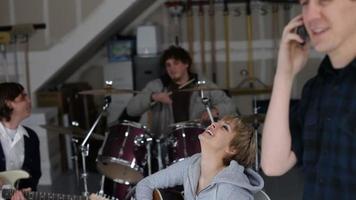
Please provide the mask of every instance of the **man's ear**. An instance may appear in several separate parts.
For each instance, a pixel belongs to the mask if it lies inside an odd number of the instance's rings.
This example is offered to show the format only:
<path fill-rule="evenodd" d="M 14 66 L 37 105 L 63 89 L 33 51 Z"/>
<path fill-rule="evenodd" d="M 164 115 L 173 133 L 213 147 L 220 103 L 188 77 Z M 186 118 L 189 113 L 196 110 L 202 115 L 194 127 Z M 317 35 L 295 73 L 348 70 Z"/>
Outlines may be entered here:
<path fill-rule="evenodd" d="M 11 101 L 7 100 L 6 99 L 5 103 L 8 108 L 12 109 L 13 107 L 11 103 Z"/>

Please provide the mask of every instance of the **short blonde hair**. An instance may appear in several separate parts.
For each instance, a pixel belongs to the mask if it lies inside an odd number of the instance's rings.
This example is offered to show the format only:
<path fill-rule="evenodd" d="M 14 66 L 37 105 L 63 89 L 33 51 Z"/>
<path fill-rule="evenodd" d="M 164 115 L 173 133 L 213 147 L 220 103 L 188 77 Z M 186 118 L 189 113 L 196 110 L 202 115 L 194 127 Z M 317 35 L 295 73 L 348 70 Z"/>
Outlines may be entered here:
<path fill-rule="evenodd" d="M 235 134 L 234 138 L 232 139 L 230 143 L 230 147 L 236 150 L 236 154 L 224 158 L 223 161 L 226 166 L 229 165 L 231 160 L 236 160 L 239 164 L 244 166 L 245 167 L 250 167 L 254 164 L 256 155 L 256 144 L 254 131 L 252 126 L 244 122 L 237 116 L 229 115 L 224 117 L 221 119 L 228 123 L 232 126 L 232 131 L 236 133 Z"/>

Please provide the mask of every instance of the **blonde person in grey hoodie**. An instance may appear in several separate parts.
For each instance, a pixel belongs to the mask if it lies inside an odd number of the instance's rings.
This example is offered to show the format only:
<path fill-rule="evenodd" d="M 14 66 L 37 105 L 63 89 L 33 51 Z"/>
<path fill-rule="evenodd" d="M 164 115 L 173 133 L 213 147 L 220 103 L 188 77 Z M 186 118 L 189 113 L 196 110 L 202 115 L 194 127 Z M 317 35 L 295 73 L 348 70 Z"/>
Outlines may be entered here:
<path fill-rule="evenodd" d="M 159 188 L 166 188 L 180 185 L 184 185 L 184 199 L 187 200 L 228 200 L 232 199 L 247 200 L 253 199 L 253 194 L 261 190 L 264 186 L 264 182 L 260 175 L 250 168 L 254 164 L 256 145 L 252 128 L 243 122 L 238 117 L 232 116 L 227 116 L 219 121 L 211 124 L 199 137 L 201 148 L 201 152 L 169 166 L 169 167 L 145 178 L 138 183 L 136 187 L 136 200 L 151 200 L 154 189 Z"/>

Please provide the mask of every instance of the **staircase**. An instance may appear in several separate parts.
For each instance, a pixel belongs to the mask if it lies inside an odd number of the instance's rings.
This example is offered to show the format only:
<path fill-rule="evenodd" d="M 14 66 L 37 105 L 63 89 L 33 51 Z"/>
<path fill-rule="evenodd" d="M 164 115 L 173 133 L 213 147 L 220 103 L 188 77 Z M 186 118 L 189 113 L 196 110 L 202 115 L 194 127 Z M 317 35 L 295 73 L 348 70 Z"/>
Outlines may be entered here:
<path fill-rule="evenodd" d="M 1 10 L 0 17 L 0 26 L 13 25 L 27 23 L 45 23 L 47 27 L 43 30 L 38 31 L 30 37 L 29 63 L 30 89 L 31 92 L 55 86 L 62 83 L 96 53 L 101 48 L 110 37 L 121 32 L 129 26 L 147 10 L 155 4 L 159 4 L 160 0 L 65 0 L 61 1 L 41 0 L 36 0 L 29 2 L 6 0 L 0 3 Z M 20 70 L 20 82 L 25 85 L 26 81 L 25 71 L 24 46 L 20 44 L 18 52 L 18 62 Z M 15 62 L 11 60 L 8 67 L 12 69 Z M 8 51 L 8 58 L 13 58 L 13 52 Z"/>

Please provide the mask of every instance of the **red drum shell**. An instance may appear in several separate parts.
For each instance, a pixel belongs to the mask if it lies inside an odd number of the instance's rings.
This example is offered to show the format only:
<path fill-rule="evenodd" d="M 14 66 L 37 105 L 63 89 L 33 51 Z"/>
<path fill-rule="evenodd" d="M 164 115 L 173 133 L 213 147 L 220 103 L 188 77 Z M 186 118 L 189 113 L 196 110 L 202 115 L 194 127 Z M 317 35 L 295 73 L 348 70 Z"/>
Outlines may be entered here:
<path fill-rule="evenodd" d="M 119 183 L 136 183 L 143 178 L 143 167 L 145 166 L 147 159 L 147 151 L 146 144 L 147 138 L 151 138 L 150 135 L 145 127 L 138 123 L 127 121 L 113 126 L 109 127 L 109 132 L 106 136 L 105 140 L 99 152 L 97 160 L 97 168 L 101 173 Z"/>
<path fill-rule="evenodd" d="M 201 152 L 200 142 L 198 137 L 205 129 L 201 124 L 193 122 L 181 122 L 183 123 L 178 123 L 171 126 L 173 130 L 169 133 L 168 138 L 168 153 L 169 161 L 172 163 L 176 162 L 185 158 Z"/>

